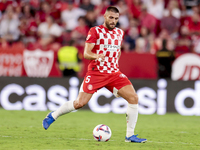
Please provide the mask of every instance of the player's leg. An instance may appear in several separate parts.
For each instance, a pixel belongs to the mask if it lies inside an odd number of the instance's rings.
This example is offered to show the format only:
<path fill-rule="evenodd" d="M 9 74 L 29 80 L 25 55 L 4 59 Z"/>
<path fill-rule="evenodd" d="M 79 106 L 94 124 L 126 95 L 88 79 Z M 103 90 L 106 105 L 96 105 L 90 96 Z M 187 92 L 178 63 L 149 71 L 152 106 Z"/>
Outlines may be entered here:
<path fill-rule="evenodd" d="M 127 113 L 126 112 L 127 118 L 126 116 L 127 122 L 127 129 L 125 141 L 128 142 L 137 142 L 141 143 L 147 141 L 146 139 L 141 139 L 136 137 L 138 136 L 134 135 L 134 130 L 137 122 L 138 114 L 138 97 L 132 84 L 125 75 L 119 71 L 116 73 L 112 74 L 111 78 L 110 76 L 110 80 L 109 84 L 106 85 L 106 88 L 112 92 L 117 97 L 121 96 L 122 97 L 128 102 Z"/>
<path fill-rule="evenodd" d="M 83 107 L 85 105 L 86 105 L 92 96 L 93 94 L 86 93 L 84 92 L 80 92 L 76 100 L 74 101 L 69 101 L 62 105 L 59 109 L 52 113 L 52 115 L 55 120 L 60 116 L 68 113 L 74 110 L 76 110 Z"/>
<path fill-rule="evenodd" d="M 136 124 L 138 116 L 138 97 L 132 85 L 127 85 L 123 87 L 118 91 L 118 95 L 119 95 L 125 99 L 126 101 L 127 99 L 128 104 L 126 116 L 127 122 L 127 131 L 126 136 L 129 137 L 133 135 L 134 135 L 134 131 Z"/>
<path fill-rule="evenodd" d="M 68 113 L 74 110 L 78 109 L 82 107 L 88 103 L 93 94 L 83 92 L 79 92 L 79 94 L 76 100 L 74 101 L 68 101 L 65 103 L 59 108 L 55 111 L 48 114 L 46 118 L 43 121 L 43 125 L 44 129 L 46 129 L 47 130 L 50 125 L 60 116 Z"/>
<path fill-rule="evenodd" d="M 122 97 L 126 100 L 127 100 L 128 104 L 126 116 L 127 122 L 127 123 L 126 140 L 124 141 L 129 142 L 136 142 L 143 143 L 147 141 L 148 140 L 144 139 L 137 138 L 137 135 L 134 135 L 134 132 L 138 117 L 138 97 L 133 86 L 129 84 L 130 85 L 126 85 L 118 90 L 118 95 Z"/>
<path fill-rule="evenodd" d="M 87 104 L 90 99 L 92 96 L 94 92 L 95 92 L 102 87 L 104 87 L 104 85 L 108 82 L 104 82 L 108 80 L 105 79 L 109 77 L 103 74 L 99 74 L 99 72 L 95 72 L 93 71 L 87 73 L 85 78 L 80 88 L 79 94 L 76 100 L 74 101 L 69 101 L 64 104 L 59 108 L 55 111 L 48 114 L 47 116 L 43 121 L 43 127 L 46 129 L 60 116 L 64 114 L 66 114 L 72 111 L 80 108 Z"/>

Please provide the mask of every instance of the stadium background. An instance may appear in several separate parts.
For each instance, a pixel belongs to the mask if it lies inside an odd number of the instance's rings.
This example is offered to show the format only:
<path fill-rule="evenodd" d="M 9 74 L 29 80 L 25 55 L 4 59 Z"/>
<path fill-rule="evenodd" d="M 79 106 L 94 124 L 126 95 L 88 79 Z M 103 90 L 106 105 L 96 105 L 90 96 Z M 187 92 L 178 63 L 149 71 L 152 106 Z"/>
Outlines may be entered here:
<path fill-rule="evenodd" d="M 77 95 L 79 87 L 87 69 L 88 61 L 82 58 L 83 69 L 79 72 L 78 77 L 62 77 L 62 74 L 58 67 L 57 54 L 60 48 L 69 43 L 72 38 L 75 42 L 75 47 L 79 50 L 79 54 L 82 55 L 85 38 L 90 27 L 102 23 L 102 16 L 107 6 L 112 5 L 116 6 L 123 12 L 121 15 L 124 20 L 119 22 L 118 27 L 123 28 L 126 34 L 122 48 L 122 55 L 119 63 L 121 71 L 130 78 L 140 98 L 140 106 L 139 113 L 144 114 L 157 114 L 162 115 L 168 112 L 177 112 L 182 115 L 200 115 L 200 103 L 198 100 L 200 97 L 200 84 L 198 80 L 200 79 L 200 60 L 199 56 L 200 50 L 199 46 L 200 41 L 199 34 L 200 30 L 199 11 L 199 2 L 190 0 L 128 0 L 124 1 L 112 0 L 110 1 L 106 0 L 90 1 L 90 4 L 86 4 L 88 0 L 45 0 L 23 0 L 19 1 L 5 0 L 1 0 L 0 3 L 0 99 L 0 107 L 9 110 L 39 110 L 43 111 L 48 109 L 54 110 L 68 100 L 74 100 Z M 103 89 L 94 95 L 92 101 L 82 109 L 90 109 L 95 112 L 100 113 L 106 113 L 110 112 L 121 113 L 125 113 L 126 107 L 126 103 L 121 99 L 116 99 L 109 92 Z M 172 74 L 161 79 L 159 72 L 159 62 L 157 53 L 165 48 L 173 53 L 175 59 L 172 65 Z M 49 16 L 53 17 L 53 23 L 57 25 L 57 30 L 62 32 L 57 35 L 48 35 L 50 40 L 46 44 L 44 36 L 38 33 L 41 24 L 46 23 L 45 18 Z M 16 26 L 12 27 L 18 32 L 2 32 L 6 30 L 2 23 L 11 15 Z M 75 15 L 71 18 L 65 14 L 70 14 L 69 7 L 73 10 Z M 167 41 L 166 48 L 162 44 L 165 39 Z M 170 56 L 167 61 L 170 65 L 172 63 Z M 172 22 L 166 26 L 166 22 L 168 19 Z M 82 22 L 79 20 L 83 14 L 84 18 Z M 64 20 L 64 18 L 69 18 L 69 20 Z M 93 17 L 90 12 L 93 12 Z M 68 24 L 73 23 L 73 25 Z"/>

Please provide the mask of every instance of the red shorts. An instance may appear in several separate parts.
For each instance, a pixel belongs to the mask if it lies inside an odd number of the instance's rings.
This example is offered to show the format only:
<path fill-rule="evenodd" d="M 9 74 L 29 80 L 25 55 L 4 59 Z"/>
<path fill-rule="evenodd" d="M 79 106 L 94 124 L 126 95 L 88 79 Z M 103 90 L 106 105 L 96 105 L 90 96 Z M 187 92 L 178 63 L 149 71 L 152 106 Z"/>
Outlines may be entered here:
<path fill-rule="evenodd" d="M 98 71 L 88 71 L 86 75 L 82 84 L 81 87 L 80 91 L 83 92 L 90 93 L 92 94 L 103 87 L 105 87 L 116 96 L 117 96 L 116 93 L 118 90 L 127 85 L 128 85 L 132 84 L 129 80 L 124 74 L 119 71 L 115 73 L 101 73 Z"/>

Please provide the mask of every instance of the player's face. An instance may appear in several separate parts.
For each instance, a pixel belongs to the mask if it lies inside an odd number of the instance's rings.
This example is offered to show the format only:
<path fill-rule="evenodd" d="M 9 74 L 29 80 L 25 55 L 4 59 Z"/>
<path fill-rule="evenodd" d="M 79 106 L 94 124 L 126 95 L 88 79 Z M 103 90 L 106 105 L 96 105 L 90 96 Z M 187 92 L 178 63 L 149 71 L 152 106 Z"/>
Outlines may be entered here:
<path fill-rule="evenodd" d="M 106 12 L 104 16 L 105 22 L 105 26 L 110 30 L 114 29 L 119 19 L 119 13 L 110 12 Z"/>

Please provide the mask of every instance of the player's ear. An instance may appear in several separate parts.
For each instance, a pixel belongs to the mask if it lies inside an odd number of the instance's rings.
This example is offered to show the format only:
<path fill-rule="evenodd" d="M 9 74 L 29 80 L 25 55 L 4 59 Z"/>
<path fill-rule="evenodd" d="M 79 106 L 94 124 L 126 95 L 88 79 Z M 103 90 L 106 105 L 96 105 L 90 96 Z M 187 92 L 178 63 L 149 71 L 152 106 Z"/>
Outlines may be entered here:
<path fill-rule="evenodd" d="M 104 13 L 104 19 L 106 19 L 106 13 Z"/>
<path fill-rule="evenodd" d="M 105 20 L 108 14 L 107 10 L 104 14 L 104 18 Z"/>

